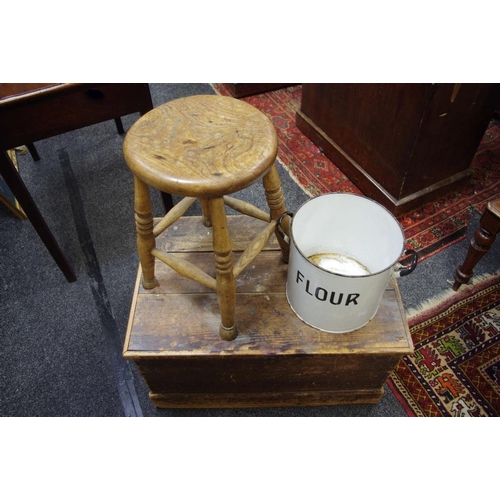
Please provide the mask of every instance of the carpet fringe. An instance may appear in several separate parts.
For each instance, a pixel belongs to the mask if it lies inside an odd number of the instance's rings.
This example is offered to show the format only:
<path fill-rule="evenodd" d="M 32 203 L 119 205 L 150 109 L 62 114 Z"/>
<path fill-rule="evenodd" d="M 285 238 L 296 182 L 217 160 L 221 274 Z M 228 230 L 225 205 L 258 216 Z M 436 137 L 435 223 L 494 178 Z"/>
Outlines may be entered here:
<path fill-rule="evenodd" d="M 472 278 L 470 283 L 466 285 L 462 285 L 458 291 L 451 290 L 453 284 L 450 280 L 450 289 L 442 292 L 433 297 L 427 299 L 423 301 L 415 307 L 410 308 L 406 310 L 407 319 L 410 324 L 414 324 L 424 320 L 424 316 L 431 316 L 435 315 L 437 311 L 442 310 L 474 294 L 483 289 L 492 285 L 496 282 L 500 282 L 500 276 L 496 274 L 484 273 Z"/>
<path fill-rule="evenodd" d="M 291 178 L 304 193 L 310 198 L 316 196 L 312 193 L 304 186 L 302 184 L 291 170 L 287 165 L 286 163 L 282 161 L 278 156 L 277 160 L 279 163 L 283 168 L 288 173 Z"/>

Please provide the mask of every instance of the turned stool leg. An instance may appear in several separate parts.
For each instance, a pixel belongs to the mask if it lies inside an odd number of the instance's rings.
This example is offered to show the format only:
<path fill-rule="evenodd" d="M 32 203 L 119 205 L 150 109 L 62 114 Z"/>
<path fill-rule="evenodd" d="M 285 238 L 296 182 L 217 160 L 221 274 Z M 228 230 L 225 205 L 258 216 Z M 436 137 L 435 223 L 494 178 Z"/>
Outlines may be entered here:
<path fill-rule="evenodd" d="M 455 282 L 453 286 L 453 290 L 457 291 L 461 285 L 468 283 L 473 274 L 473 269 L 487 252 L 495 241 L 497 233 L 500 231 L 500 200 L 496 200 L 495 202 L 489 203 L 480 220 L 480 226 L 475 232 L 463 264 L 458 266 L 455 271 Z"/>
<path fill-rule="evenodd" d="M 285 202 L 281 186 L 281 181 L 274 163 L 263 179 L 263 184 L 267 201 L 270 211 L 271 220 L 277 220 L 286 210 Z M 282 252 L 282 258 L 283 262 L 288 263 L 289 257 L 289 246 L 278 232 L 275 232 L 276 236 Z M 290 230 L 290 218 L 286 216 L 283 222 L 283 229 L 286 234 L 289 234 Z"/>
<path fill-rule="evenodd" d="M 233 340 L 237 335 L 235 324 L 236 283 L 233 271 L 233 257 L 231 240 L 227 224 L 224 202 L 222 198 L 209 199 L 210 212 L 212 217 L 213 237 L 213 243 L 216 272 L 216 288 L 221 318 L 221 323 L 219 333 L 221 338 L 225 340 Z"/>
<path fill-rule="evenodd" d="M 134 191 L 135 217 L 136 225 L 138 254 L 142 269 L 142 284 L 145 289 L 153 289 L 158 283 L 155 277 L 154 268 L 154 263 L 155 259 L 151 252 L 155 247 L 155 238 L 153 232 L 153 223 L 152 208 L 148 186 L 134 175 Z"/>

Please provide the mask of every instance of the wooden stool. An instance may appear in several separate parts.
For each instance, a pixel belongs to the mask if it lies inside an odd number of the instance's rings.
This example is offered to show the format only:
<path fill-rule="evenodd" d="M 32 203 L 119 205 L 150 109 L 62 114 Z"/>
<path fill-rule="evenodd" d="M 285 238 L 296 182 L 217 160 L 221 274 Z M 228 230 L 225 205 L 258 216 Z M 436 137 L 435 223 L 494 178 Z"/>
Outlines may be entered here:
<path fill-rule="evenodd" d="M 466 257 L 462 265 L 457 266 L 455 273 L 455 281 L 452 290 L 457 291 L 462 284 L 467 284 L 473 275 L 473 270 L 476 265 L 492 246 L 500 229 L 500 198 L 488 203 L 486 208 L 481 217 L 480 222 L 480 227 L 475 231 L 474 236 L 470 243 Z"/>
<path fill-rule="evenodd" d="M 134 176 L 135 188 L 135 206 L 138 252 L 142 270 L 142 284 L 145 289 L 153 289 L 158 283 L 155 276 L 154 263 L 157 258 L 185 277 L 192 279 L 216 291 L 221 316 L 220 337 L 225 340 L 233 340 L 237 335 L 235 323 L 236 278 L 260 252 L 277 227 L 277 221 L 286 211 L 280 180 L 275 165 L 278 143 L 276 132 L 270 120 L 261 112 L 252 106 L 234 98 L 208 95 L 199 95 L 174 100 L 152 110 L 139 119 L 130 129 L 124 141 L 124 157 Z M 212 228 L 216 275 L 214 278 L 189 262 L 156 248 L 154 239 L 181 217 L 197 198 L 201 203 L 204 225 Z M 243 252 L 237 262 L 233 263 L 232 243 L 227 224 L 225 204 L 243 214 L 251 216 L 269 223 Z M 154 228 L 149 187 L 184 197 Z M 249 203 L 227 196 L 254 183 L 262 178 L 270 215 Z M 283 261 L 288 262 L 288 244 L 276 233 L 282 252 Z M 289 229 L 289 218 L 286 217 L 282 226 L 286 233 Z"/>

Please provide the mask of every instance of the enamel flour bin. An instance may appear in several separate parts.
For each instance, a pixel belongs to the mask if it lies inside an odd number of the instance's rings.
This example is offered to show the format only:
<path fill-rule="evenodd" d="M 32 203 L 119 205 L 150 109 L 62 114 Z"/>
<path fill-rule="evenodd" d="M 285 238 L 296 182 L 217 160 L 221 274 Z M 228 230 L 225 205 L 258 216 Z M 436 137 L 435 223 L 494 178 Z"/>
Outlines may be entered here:
<path fill-rule="evenodd" d="M 403 231 L 397 219 L 381 205 L 365 197 L 346 193 L 332 193 L 313 198 L 302 205 L 292 219 L 290 235 L 290 255 L 286 288 L 287 299 L 292 309 L 299 318 L 312 327 L 331 333 L 343 333 L 353 331 L 367 324 L 376 314 L 382 297 L 390 279 L 408 274 L 413 271 L 417 263 L 417 254 L 411 250 L 406 252 L 413 254 L 412 263 L 405 268 L 398 262 L 405 252 L 405 239 Z"/>

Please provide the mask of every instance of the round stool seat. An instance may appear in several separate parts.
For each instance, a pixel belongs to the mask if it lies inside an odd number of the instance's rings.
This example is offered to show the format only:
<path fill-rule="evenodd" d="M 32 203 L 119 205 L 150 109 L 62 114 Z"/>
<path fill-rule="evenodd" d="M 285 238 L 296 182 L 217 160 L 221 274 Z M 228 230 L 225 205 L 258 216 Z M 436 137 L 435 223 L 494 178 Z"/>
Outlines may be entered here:
<path fill-rule="evenodd" d="M 130 129 L 125 139 L 123 149 L 126 162 L 131 171 L 145 183 L 161 191 L 181 196 L 212 198 L 219 197 L 241 190 L 263 177 L 274 163 L 277 153 L 278 141 L 275 129 L 267 116 L 249 104 L 230 97 L 207 95 L 198 95 L 178 99 L 158 106 L 141 117 Z"/>

